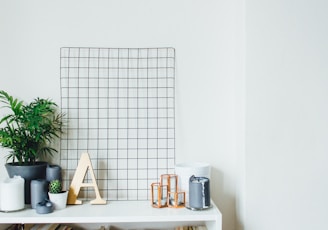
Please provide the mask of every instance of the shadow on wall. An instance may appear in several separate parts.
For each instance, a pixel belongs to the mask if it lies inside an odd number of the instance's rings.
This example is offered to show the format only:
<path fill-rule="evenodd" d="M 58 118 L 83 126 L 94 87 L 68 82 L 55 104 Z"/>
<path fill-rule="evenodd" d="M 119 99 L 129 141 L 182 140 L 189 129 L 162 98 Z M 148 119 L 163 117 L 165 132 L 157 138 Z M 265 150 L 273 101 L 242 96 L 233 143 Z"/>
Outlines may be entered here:
<path fill-rule="evenodd" d="M 242 225 L 238 219 L 236 219 L 237 215 L 236 210 L 236 199 L 235 188 L 229 188 L 224 186 L 230 183 L 225 183 L 226 179 L 224 173 L 216 168 L 211 168 L 211 180 L 210 184 L 211 188 L 211 197 L 214 202 L 222 213 L 222 230 L 241 230 L 243 229 Z"/>

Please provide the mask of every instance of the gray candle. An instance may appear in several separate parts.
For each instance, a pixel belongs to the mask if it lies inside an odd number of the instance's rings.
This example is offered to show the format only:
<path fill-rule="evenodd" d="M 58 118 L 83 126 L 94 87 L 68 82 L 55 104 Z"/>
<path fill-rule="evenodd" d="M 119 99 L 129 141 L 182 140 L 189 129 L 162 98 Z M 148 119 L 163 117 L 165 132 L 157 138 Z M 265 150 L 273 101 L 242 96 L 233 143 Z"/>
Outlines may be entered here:
<path fill-rule="evenodd" d="M 198 209 L 202 209 L 210 207 L 210 194 L 209 179 L 205 177 L 199 177 L 191 176 L 189 182 L 189 205 L 191 208 Z"/>
<path fill-rule="evenodd" d="M 49 182 L 53 180 L 60 180 L 60 182 L 62 178 L 61 173 L 61 167 L 58 165 L 48 165 L 46 171 L 46 180 Z"/>
<path fill-rule="evenodd" d="M 37 204 L 40 202 L 44 201 L 47 197 L 47 190 L 48 192 L 47 185 L 47 181 L 43 179 L 39 179 L 37 180 L 32 180 L 31 183 L 31 205 L 33 209 L 35 209 Z"/>

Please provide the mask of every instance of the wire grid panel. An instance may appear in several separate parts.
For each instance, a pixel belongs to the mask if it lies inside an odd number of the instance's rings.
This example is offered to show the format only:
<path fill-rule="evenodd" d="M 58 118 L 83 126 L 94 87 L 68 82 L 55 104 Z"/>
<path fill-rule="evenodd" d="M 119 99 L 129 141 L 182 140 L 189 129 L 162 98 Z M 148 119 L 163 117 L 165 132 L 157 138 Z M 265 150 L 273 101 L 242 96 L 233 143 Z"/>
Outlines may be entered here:
<path fill-rule="evenodd" d="M 175 48 L 103 48 L 63 47 L 60 54 L 61 94 L 61 103 L 63 112 L 67 115 L 68 123 L 61 138 L 61 155 L 60 162 L 64 172 L 63 178 L 64 186 L 68 187 L 74 175 L 81 154 L 85 152 L 89 153 L 101 196 L 108 200 L 148 200 L 150 196 L 150 184 L 157 181 L 161 174 L 174 173 L 175 154 Z M 94 198 L 94 189 L 83 188 L 79 195 L 84 199 Z M 84 183 L 90 182 L 90 175 L 86 174 Z"/>

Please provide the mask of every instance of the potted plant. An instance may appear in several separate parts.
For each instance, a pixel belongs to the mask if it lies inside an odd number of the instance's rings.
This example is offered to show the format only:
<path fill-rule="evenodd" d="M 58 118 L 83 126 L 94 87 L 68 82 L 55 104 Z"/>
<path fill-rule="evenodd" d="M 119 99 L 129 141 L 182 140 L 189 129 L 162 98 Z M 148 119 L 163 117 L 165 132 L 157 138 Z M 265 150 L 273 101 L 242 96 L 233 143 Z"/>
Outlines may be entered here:
<path fill-rule="evenodd" d="M 49 200 L 53 203 L 54 209 L 58 209 L 57 210 L 65 208 L 67 203 L 68 191 L 63 191 L 62 189 L 62 185 L 60 180 L 52 180 L 49 184 L 49 190 L 48 194 L 49 196 Z"/>
<path fill-rule="evenodd" d="M 0 109 L 4 111 L 5 115 L 0 120 L 0 144 L 2 147 L 10 149 L 7 159 L 6 168 L 9 176 L 20 175 L 25 179 L 25 203 L 30 204 L 30 182 L 34 179 L 45 179 L 47 163 L 39 160 L 47 156 L 52 156 L 57 150 L 51 146 L 52 142 L 62 133 L 63 117 L 62 113 L 57 112 L 58 105 L 49 99 L 45 99 L 37 98 L 27 104 L 23 101 L 13 97 L 6 92 L 2 90 L 0 92 Z"/>

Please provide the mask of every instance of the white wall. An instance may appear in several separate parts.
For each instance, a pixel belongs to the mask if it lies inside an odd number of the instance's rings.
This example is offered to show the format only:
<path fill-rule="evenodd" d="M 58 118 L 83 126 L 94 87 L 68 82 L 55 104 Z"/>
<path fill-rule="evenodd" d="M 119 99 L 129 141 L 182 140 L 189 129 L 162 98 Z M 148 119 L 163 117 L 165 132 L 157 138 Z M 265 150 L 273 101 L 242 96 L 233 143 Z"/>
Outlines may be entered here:
<path fill-rule="evenodd" d="M 291 230 L 328 229 L 327 215 L 328 211 L 328 181 L 326 177 L 328 173 L 328 139 L 328 70 L 327 66 L 328 54 L 328 16 L 327 12 L 328 2 L 323 0 L 302 0 L 298 1 L 282 0 L 272 1 L 246 0 L 246 88 L 247 92 L 246 107 L 246 160 L 245 215 L 244 222 L 246 230 Z"/>
<path fill-rule="evenodd" d="M 237 142 L 240 137 L 241 124 L 242 84 L 240 64 L 241 60 L 242 16 L 242 0 L 201 1 L 193 0 L 162 0 L 158 1 L 144 0 L 109 0 L 105 1 L 65 0 L 49 1 L 39 0 L 21 1 L 2 0 L 0 6 L 0 88 L 27 101 L 38 96 L 53 98 L 56 102 L 60 103 L 59 48 L 65 46 L 120 47 L 148 47 L 171 46 L 176 48 L 177 60 L 176 88 L 177 104 L 177 151 L 176 158 L 177 162 L 201 160 L 212 163 L 212 197 L 222 211 L 224 230 L 235 230 L 235 185 L 238 175 L 236 161 L 240 150 L 237 146 Z M 4 167 L 0 167 L 1 175 L 5 175 Z"/>

